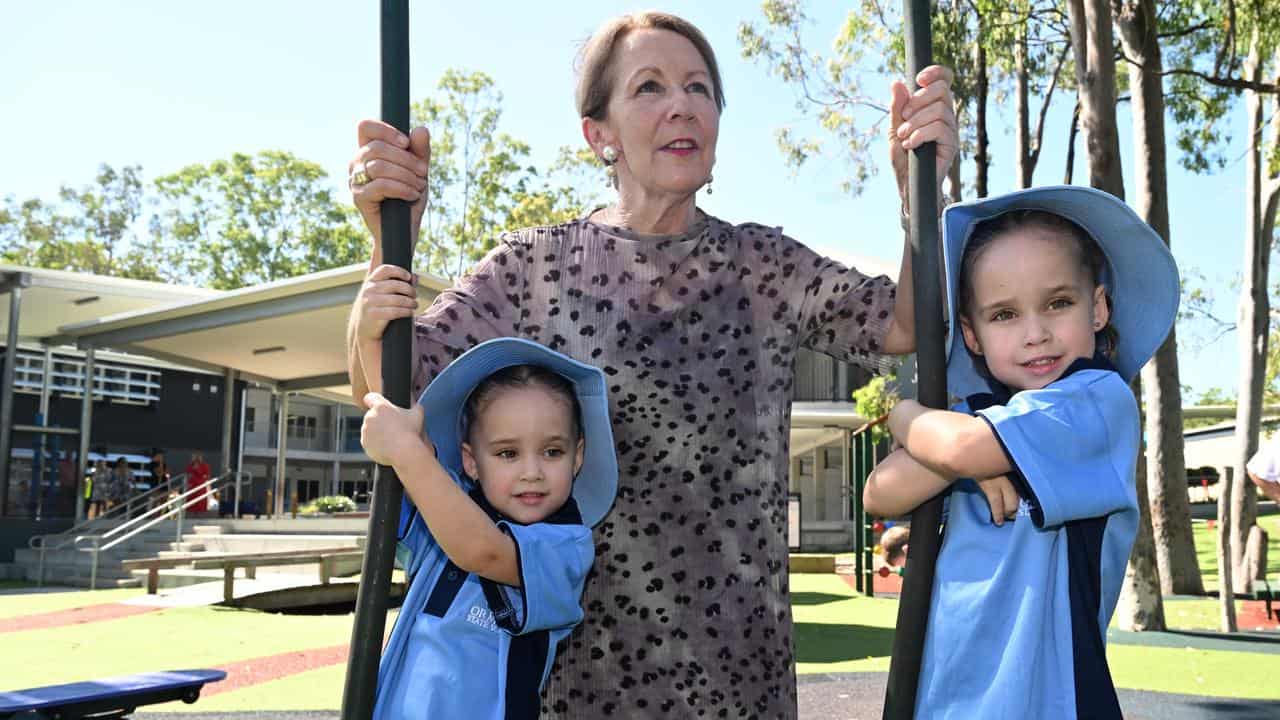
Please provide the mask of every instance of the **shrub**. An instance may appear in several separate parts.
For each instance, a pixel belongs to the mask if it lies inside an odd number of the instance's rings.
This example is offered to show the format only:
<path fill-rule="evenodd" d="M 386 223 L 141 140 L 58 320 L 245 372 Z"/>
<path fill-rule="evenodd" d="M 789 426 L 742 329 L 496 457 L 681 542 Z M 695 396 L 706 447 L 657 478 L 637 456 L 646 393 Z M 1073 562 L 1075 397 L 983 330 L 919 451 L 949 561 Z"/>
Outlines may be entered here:
<path fill-rule="evenodd" d="M 299 513 L 304 515 L 319 514 L 330 514 L 344 512 L 354 512 L 357 508 L 355 502 L 347 496 L 324 496 L 316 499 L 311 502 L 299 507 Z"/>

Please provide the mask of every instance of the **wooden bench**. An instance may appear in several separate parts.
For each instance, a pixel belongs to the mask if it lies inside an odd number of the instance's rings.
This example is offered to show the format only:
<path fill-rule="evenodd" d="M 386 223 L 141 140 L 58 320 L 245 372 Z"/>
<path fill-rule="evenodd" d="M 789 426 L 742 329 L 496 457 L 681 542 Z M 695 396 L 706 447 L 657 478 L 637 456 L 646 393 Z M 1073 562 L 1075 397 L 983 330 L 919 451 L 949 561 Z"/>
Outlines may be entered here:
<path fill-rule="evenodd" d="M 223 569 L 224 601 L 230 602 L 234 597 L 233 592 L 236 568 L 244 568 L 246 579 L 256 578 L 256 568 L 263 567 L 318 563 L 320 584 L 329 584 L 332 577 L 335 563 L 341 560 L 361 559 L 363 555 L 363 548 L 344 546 L 340 547 L 256 553 L 224 554 L 217 555 L 203 554 L 161 558 L 145 558 L 124 560 L 121 564 L 126 570 L 148 570 L 147 589 L 148 594 L 157 594 L 159 570 L 180 567 L 190 567 L 194 569 Z"/>

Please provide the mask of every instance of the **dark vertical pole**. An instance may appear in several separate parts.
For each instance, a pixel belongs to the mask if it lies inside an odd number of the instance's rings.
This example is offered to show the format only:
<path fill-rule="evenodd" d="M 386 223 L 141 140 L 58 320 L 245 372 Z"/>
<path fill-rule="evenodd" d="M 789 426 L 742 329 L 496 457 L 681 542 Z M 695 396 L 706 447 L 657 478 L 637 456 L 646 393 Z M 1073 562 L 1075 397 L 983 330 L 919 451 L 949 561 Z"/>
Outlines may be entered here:
<path fill-rule="evenodd" d="M 344 720 L 366 720 L 372 716 L 376 697 L 378 665 L 382 646 L 402 491 L 400 481 L 391 468 L 383 468 L 373 492 L 370 521 L 357 600 L 341 715 Z M 408 0 L 381 0 L 381 118 L 407 135 L 409 131 L 409 19 Z M 381 371 L 384 395 L 397 406 L 408 407 L 410 400 L 411 323 L 409 319 L 398 319 L 390 323 L 384 335 Z M 386 200 L 382 206 L 382 246 L 384 262 L 411 270 L 410 216 L 408 203 L 400 200 Z"/>
<path fill-rule="evenodd" d="M 945 362 L 938 219 L 937 176 L 934 143 L 928 143 L 914 150 L 909 159 L 910 187 L 910 245 L 913 273 L 918 372 L 917 399 L 926 407 L 941 408 L 946 406 Z M 911 516 L 910 571 L 905 574 L 899 607 L 883 715 L 888 720 L 909 720 L 914 714 L 938 549 L 942 503 L 941 498 L 935 498 L 920 506 Z M 907 76 L 913 79 L 922 70 L 932 64 L 930 0 L 904 0 Z"/>
<path fill-rule="evenodd" d="M 865 535 L 862 530 L 864 514 L 862 498 L 867 472 L 863 450 L 866 435 L 865 430 L 855 435 L 853 439 L 854 475 L 854 485 L 853 490 L 854 502 L 852 519 L 854 536 L 855 589 L 862 594 L 866 592 L 864 575 Z"/>

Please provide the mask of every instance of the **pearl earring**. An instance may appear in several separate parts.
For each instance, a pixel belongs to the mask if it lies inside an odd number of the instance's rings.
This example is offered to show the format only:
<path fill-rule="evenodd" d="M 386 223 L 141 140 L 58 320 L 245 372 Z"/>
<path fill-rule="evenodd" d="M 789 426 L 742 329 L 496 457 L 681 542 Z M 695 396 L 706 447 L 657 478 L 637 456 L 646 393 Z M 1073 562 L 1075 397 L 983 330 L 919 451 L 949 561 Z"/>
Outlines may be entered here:
<path fill-rule="evenodd" d="M 712 184 L 713 180 L 713 176 L 709 175 L 706 182 L 706 191 L 708 195 L 713 194 Z"/>
<path fill-rule="evenodd" d="M 610 145 L 605 145 L 601 152 L 602 158 L 605 164 L 606 182 L 606 187 L 617 187 L 617 177 L 615 164 L 618 157 L 617 149 Z"/>

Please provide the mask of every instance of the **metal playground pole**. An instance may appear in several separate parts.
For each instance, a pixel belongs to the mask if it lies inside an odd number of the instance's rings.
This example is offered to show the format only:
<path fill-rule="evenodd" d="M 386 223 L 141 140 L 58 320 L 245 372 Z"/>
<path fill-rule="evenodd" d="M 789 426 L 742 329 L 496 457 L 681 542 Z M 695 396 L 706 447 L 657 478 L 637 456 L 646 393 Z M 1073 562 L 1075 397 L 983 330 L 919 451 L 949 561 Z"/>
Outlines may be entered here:
<path fill-rule="evenodd" d="M 947 400 L 940 242 L 938 216 L 936 149 L 934 143 L 927 143 L 914 150 L 909 158 L 910 248 L 913 272 L 918 371 L 917 398 L 926 407 L 945 408 Z M 935 497 L 914 510 L 911 519 L 910 570 L 905 575 L 897 619 L 883 717 L 887 720 L 910 720 L 914 714 L 937 556 L 940 543 L 941 497 Z M 907 74 L 911 79 L 932 63 L 930 0 L 904 0 L 904 21 L 906 36 Z"/>
<path fill-rule="evenodd" d="M 391 468 L 383 466 L 374 489 L 368 533 L 357 600 L 341 713 L 342 720 L 366 720 L 372 716 L 376 699 L 378 666 L 382 647 L 402 494 L 401 482 Z M 380 0 L 381 118 L 408 136 L 409 130 L 409 19 L 408 0 Z M 396 319 L 388 325 L 383 340 L 381 373 L 385 397 L 400 407 L 410 407 L 411 319 Z M 384 262 L 411 270 L 410 208 L 406 201 L 389 199 L 382 204 L 382 246 Z"/>

